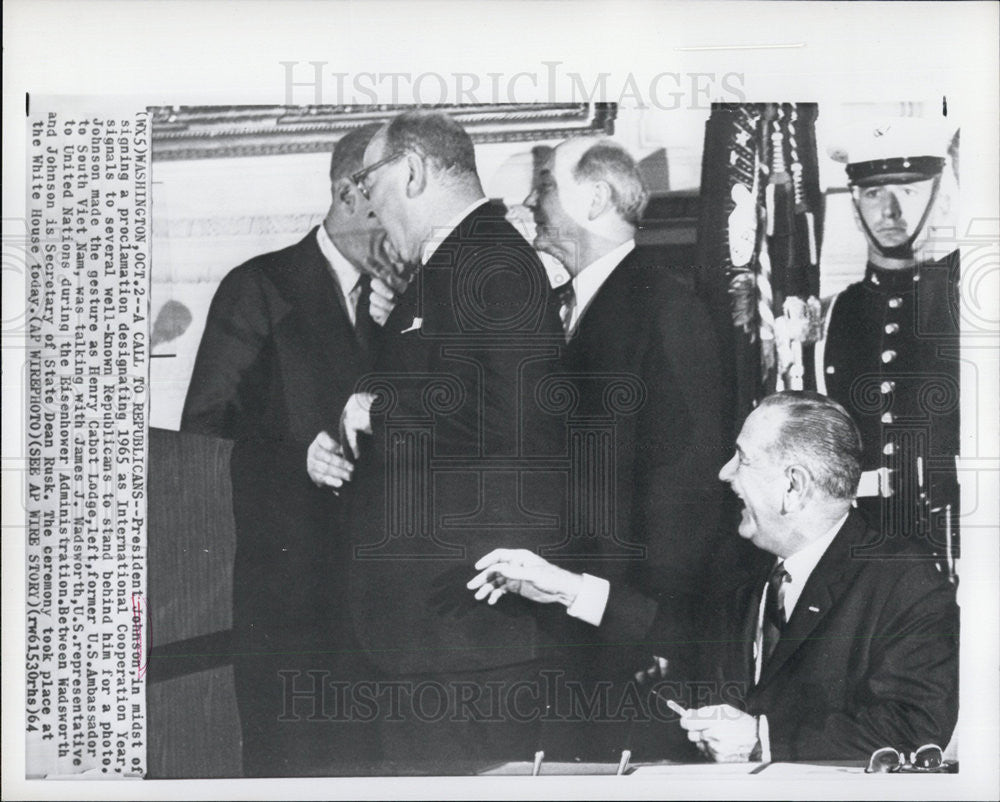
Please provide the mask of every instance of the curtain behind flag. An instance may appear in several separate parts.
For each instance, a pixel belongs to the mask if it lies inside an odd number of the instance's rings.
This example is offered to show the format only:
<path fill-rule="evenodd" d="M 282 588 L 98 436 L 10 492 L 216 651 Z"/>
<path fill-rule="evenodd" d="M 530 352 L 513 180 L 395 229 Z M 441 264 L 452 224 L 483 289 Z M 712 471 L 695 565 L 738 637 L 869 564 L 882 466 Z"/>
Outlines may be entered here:
<path fill-rule="evenodd" d="M 736 386 L 737 415 L 735 436 L 744 418 L 764 395 L 779 389 L 812 389 L 812 345 L 820 335 L 819 261 L 823 216 L 823 197 L 819 187 L 815 132 L 816 104 L 714 104 L 706 126 L 698 232 L 699 282 L 721 336 L 727 376 Z"/>

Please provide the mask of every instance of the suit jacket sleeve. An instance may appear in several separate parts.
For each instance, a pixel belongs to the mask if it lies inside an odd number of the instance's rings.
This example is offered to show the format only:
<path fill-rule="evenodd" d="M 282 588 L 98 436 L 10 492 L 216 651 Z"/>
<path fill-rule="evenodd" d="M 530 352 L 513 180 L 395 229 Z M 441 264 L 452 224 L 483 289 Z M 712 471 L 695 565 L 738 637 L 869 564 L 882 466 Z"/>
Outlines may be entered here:
<path fill-rule="evenodd" d="M 902 749 L 933 743 L 946 748 L 957 720 L 958 663 L 958 612 L 953 590 L 931 564 L 922 562 L 901 575 L 880 618 L 874 639 L 871 664 L 850 709 L 833 711 L 814 719 L 797 719 L 791 709 L 750 711 L 768 713 L 773 760 L 857 757 L 886 746 Z M 846 648 L 841 643 L 830 648 Z"/>
<path fill-rule="evenodd" d="M 232 458 L 238 462 L 247 460 L 272 466 L 273 473 L 307 489 L 311 487 L 306 467 L 309 444 L 280 433 L 281 423 L 266 418 L 273 417 L 272 383 L 276 380 L 273 348 L 275 324 L 281 319 L 283 304 L 275 299 L 272 287 L 257 264 L 252 261 L 231 271 L 220 284 L 213 299 L 197 356 L 182 415 L 181 429 L 238 441 Z"/>
<path fill-rule="evenodd" d="M 248 418 L 254 406 L 260 405 L 260 365 L 270 329 L 261 282 L 261 274 L 251 265 L 244 265 L 230 272 L 219 285 L 210 307 L 206 325 L 198 351 L 182 415 L 181 430 L 231 439 L 236 439 L 247 432 Z"/>
<path fill-rule="evenodd" d="M 658 312 L 654 348 L 646 360 L 643 375 L 647 382 L 655 381 L 667 388 L 649 412 L 653 424 L 645 425 L 639 435 L 637 459 L 646 465 L 637 475 L 634 522 L 638 536 L 646 549 L 646 558 L 630 568 L 623 577 L 613 578 L 601 630 L 608 637 L 636 642 L 653 638 L 668 641 L 681 637 L 699 606 L 704 587 L 704 578 L 718 534 L 718 518 L 723 493 L 717 474 L 723 462 L 724 392 L 721 381 L 719 355 L 707 312 L 691 293 L 677 291 Z"/>

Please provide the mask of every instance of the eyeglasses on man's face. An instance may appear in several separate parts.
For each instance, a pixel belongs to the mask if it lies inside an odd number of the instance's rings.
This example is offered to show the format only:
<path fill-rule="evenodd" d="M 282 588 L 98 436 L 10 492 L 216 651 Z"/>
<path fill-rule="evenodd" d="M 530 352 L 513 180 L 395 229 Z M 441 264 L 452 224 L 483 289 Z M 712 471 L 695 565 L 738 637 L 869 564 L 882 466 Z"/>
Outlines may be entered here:
<path fill-rule="evenodd" d="M 357 188 L 360 193 L 366 200 L 370 200 L 369 187 L 367 182 L 370 175 L 380 168 L 389 164 L 405 156 L 407 152 L 406 150 L 400 150 L 352 174 L 350 178 Z"/>

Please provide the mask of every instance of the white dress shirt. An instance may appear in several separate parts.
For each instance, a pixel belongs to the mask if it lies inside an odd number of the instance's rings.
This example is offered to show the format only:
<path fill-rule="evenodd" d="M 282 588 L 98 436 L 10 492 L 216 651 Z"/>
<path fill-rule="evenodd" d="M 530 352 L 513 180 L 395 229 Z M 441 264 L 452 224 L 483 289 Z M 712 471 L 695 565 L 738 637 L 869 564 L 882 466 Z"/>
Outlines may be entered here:
<path fill-rule="evenodd" d="M 816 566 L 843 525 L 849 515 L 845 514 L 842 518 L 837 521 L 828 532 L 821 537 L 811 542 L 795 553 L 784 560 L 784 566 L 790 578 L 785 584 L 783 601 L 786 621 L 790 620 L 795 607 L 808 580 Z"/>
<path fill-rule="evenodd" d="M 784 566 L 790 578 L 784 583 L 783 608 L 786 622 L 790 620 L 795 607 L 810 576 L 847 519 L 849 512 L 836 522 L 824 535 L 809 543 L 797 552 L 784 559 Z M 763 665 L 763 627 L 766 596 L 766 583 L 762 594 L 758 612 L 756 635 L 754 646 L 754 684 L 759 682 Z M 769 722 L 765 713 L 758 716 L 758 737 L 761 747 L 761 762 L 771 762 Z"/>
<path fill-rule="evenodd" d="M 635 247 L 635 239 L 630 239 L 603 256 L 588 265 L 575 276 L 572 280 L 575 302 L 570 320 L 566 329 L 568 336 L 574 334 L 581 318 L 603 284 L 615 269 Z"/>
<path fill-rule="evenodd" d="M 608 580 L 585 573 L 584 572 L 582 584 L 576 598 L 566 611 L 569 615 L 596 626 L 600 626 L 610 593 L 610 584 Z"/>
<path fill-rule="evenodd" d="M 793 611 L 809 577 L 847 518 L 847 513 L 823 535 L 809 543 L 797 552 L 784 559 L 784 566 L 790 578 L 785 582 L 783 597 L 783 605 L 785 621 L 790 620 Z M 765 588 L 761 596 L 757 613 L 757 634 L 754 645 L 755 675 L 753 682 L 758 683 L 762 669 L 762 638 L 767 580 L 764 584 Z"/>
<path fill-rule="evenodd" d="M 344 306 L 351 324 L 355 326 L 356 316 L 356 299 L 354 291 L 361 276 L 360 272 L 336 247 L 330 238 L 322 223 L 317 230 L 317 239 L 318 245 L 334 276 L 344 302 Z"/>

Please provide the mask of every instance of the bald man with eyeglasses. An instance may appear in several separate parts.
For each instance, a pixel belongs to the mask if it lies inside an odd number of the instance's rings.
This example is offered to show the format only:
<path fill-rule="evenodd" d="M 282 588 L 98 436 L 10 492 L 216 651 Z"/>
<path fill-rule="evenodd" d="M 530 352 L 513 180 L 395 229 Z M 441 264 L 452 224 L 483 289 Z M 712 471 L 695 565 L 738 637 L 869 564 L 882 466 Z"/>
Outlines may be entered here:
<path fill-rule="evenodd" d="M 558 542 L 556 506 L 561 495 L 559 471 L 538 464 L 559 451 L 565 437 L 562 420 L 541 410 L 535 391 L 541 377 L 554 369 L 563 340 L 556 299 L 552 298 L 544 269 L 529 243 L 506 219 L 507 208 L 485 196 L 477 171 L 473 141 L 459 123 L 445 113 L 414 110 L 394 117 L 372 139 L 354 179 L 413 278 L 385 321 L 383 346 L 372 373 L 348 401 L 341 418 L 342 441 L 357 462 L 352 482 L 350 606 L 362 646 L 384 679 L 400 687 L 399 720 L 383 720 L 380 728 L 388 759 L 399 761 L 498 761 L 530 756 L 537 746 L 538 720 L 499 716 L 447 694 L 448 689 L 483 689 L 538 682 L 552 636 L 543 632 L 542 614 L 525 604 L 505 618 L 492 615 L 469 599 L 458 580 L 484 545 L 510 542 L 512 522 L 534 524 L 534 542 Z M 443 713 L 428 720 L 419 709 L 421 686 L 445 690 Z"/>

